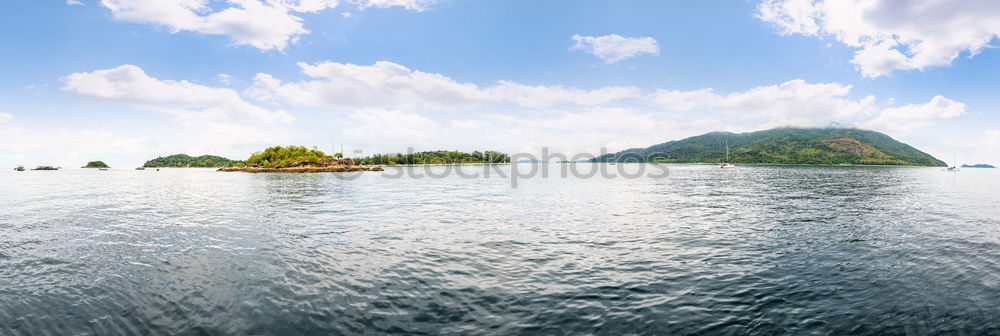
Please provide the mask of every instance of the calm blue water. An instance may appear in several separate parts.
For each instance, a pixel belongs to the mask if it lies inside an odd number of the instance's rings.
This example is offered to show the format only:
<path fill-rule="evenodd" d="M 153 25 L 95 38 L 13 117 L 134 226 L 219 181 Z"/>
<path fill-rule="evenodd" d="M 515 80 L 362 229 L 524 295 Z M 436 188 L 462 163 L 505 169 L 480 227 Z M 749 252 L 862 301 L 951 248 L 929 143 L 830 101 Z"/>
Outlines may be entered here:
<path fill-rule="evenodd" d="M 244 174 L 195 169 L 29 172 L 0 171 L 0 335 L 221 334 L 316 335 L 387 334 L 503 335 L 514 334 L 600 335 L 729 334 L 1000 334 L 1000 170 L 967 170 L 952 174 L 929 168 L 743 166 L 729 171 L 707 166 L 674 166 L 669 178 L 528 178 L 511 188 L 509 179 L 496 176 L 464 179 L 453 173 L 441 178 L 385 178 L 373 172 L 348 181 L 331 174 Z"/>

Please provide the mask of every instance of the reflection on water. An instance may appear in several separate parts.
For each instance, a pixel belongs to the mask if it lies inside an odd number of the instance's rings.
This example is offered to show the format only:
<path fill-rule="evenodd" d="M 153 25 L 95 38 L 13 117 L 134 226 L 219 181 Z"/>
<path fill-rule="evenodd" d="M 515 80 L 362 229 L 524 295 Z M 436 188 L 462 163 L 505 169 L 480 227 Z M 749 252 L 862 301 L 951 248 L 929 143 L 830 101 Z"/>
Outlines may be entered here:
<path fill-rule="evenodd" d="M 0 335 L 49 334 L 610 334 L 852 334 L 1000 333 L 1000 196 L 1000 172 L 970 169 L 953 175 L 923 168 L 746 166 L 728 171 L 709 166 L 672 166 L 670 178 L 563 178 L 552 164 L 553 175 L 523 179 L 515 189 L 500 175 L 465 180 L 453 172 L 440 179 L 384 178 L 372 172 L 347 180 L 331 174 L 262 174 L 218 173 L 211 170 L 0 172 Z"/>

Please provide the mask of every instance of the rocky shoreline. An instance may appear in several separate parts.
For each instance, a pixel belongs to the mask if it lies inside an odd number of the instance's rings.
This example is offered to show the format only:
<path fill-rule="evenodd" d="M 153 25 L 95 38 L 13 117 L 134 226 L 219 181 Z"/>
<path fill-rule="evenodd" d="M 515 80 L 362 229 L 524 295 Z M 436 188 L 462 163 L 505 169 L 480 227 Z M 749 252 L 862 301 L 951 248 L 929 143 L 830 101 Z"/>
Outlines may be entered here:
<path fill-rule="evenodd" d="M 352 158 L 345 159 L 324 159 L 313 162 L 304 161 L 294 162 L 283 165 L 279 165 L 267 167 L 254 166 L 236 167 L 226 167 L 218 169 L 218 171 L 227 172 L 269 173 L 274 172 L 307 173 L 338 172 L 378 171 L 383 171 L 382 166 L 364 166 L 356 164 Z"/>

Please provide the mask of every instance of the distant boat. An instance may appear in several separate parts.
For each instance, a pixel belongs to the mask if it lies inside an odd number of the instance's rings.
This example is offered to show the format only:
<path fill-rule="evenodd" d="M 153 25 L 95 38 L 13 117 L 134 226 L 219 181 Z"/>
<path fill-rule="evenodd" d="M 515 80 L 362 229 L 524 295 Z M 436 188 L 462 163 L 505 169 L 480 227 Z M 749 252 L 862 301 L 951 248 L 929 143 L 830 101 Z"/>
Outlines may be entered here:
<path fill-rule="evenodd" d="M 141 170 L 139 171 L 144 170 L 145 170 L 145 167 L 139 167 L 135 168 L 135 170 Z"/>
<path fill-rule="evenodd" d="M 728 144 L 728 140 L 726 140 L 726 160 L 721 163 L 720 168 L 736 168 L 736 166 L 731 162 L 729 145 Z"/>
<path fill-rule="evenodd" d="M 13 170 L 17 171 L 25 171 L 25 168 L 22 166 L 20 165 Z"/>
<path fill-rule="evenodd" d="M 957 154 L 956 154 L 953 163 L 954 161 L 954 165 L 946 168 L 947 169 L 943 169 L 943 171 L 952 172 L 958 172 L 960 171 L 960 167 L 959 169 L 957 159 Z"/>
<path fill-rule="evenodd" d="M 102 171 L 106 171 L 110 169 L 108 168 L 100 168 L 97 170 Z"/>
<path fill-rule="evenodd" d="M 51 166 L 38 166 L 35 168 L 30 170 L 44 171 L 55 170 L 59 170 L 59 168 Z"/>

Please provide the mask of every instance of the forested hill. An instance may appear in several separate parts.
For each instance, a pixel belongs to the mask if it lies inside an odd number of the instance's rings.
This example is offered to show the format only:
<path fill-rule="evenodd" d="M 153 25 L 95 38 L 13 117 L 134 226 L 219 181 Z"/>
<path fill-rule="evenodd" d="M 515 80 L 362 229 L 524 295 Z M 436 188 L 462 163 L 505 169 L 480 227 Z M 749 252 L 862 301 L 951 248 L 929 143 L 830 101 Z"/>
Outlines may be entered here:
<path fill-rule="evenodd" d="M 359 164 L 370 165 L 424 164 L 447 164 L 470 163 L 510 163 L 510 157 L 504 153 L 493 151 L 476 151 L 469 153 L 454 151 L 429 151 L 404 154 L 400 153 L 394 154 L 381 154 L 355 159 Z"/>
<path fill-rule="evenodd" d="M 630 149 L 617 153 L 604 155 L 591 160 L 597 162 L 650 161 L 673 163 L 717 163 L 725 160 L 727 140 L 730 148 L 733 163 L 814 164 L 895 165 L 920 166 L 947 166 L 943 162 L 909 145 L 900 142 L 884 134 L 874 131 L 846 128 L 777 128 L 769 130 L 746 133 L 715 132 L 643 148 Z"/>
<path fill-rule="evenodd" d="M 205 155 L 194 157 L 184 154 L 176 154 L 147 161 L 143 167 L 228 167 L 242 164 L 242 162 L 228 159 L 223 157 L 211 155 Z"/>

